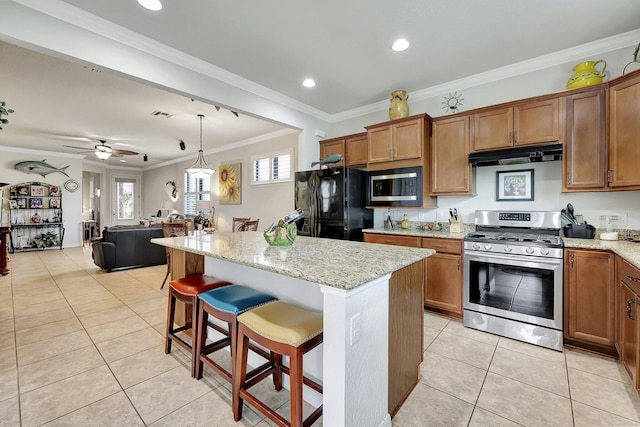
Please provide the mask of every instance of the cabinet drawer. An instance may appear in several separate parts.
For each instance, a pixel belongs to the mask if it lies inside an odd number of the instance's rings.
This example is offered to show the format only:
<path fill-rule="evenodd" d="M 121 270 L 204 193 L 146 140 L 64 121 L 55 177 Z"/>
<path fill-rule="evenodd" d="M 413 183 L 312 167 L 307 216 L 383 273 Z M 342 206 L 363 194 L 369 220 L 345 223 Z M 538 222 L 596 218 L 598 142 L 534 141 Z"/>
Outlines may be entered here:
<path fill-rule="evenodd" d="M 439 253 L 460 254 L 462 253 L 462 241 L 458 240 L 451 239 L 435 238 L 422 238 L 422 247 L 435 250 Z"/>
<path fill-rule="evenodd" d="M 630 287 L 636 294 L 640 294 L 640 270 L 635 267 L 626 261 L 622 260 L 620 272 L 620 280 Z"/>
<path fill-rule="evenodd" d="M 374 243 L 396 245 L 400 246 L 415 247 L 420 247 L 419 237 L 413 236 L 404 236 L 390 235 L 376 234 L 364 233 L 364 241 L 368 243 Z"/>

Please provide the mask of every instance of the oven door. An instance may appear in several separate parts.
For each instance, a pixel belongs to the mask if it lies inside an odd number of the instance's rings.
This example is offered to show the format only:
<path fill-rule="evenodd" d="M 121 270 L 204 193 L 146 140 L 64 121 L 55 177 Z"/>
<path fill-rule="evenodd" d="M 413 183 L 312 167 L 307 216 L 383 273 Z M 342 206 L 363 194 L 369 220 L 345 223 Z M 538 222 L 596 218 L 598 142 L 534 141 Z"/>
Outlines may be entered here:
<path fill-rule="evenodd" d="M 540 326 L 552 328 L 561 331 L 563 323 L 563 264 L 562 259 L 515 255 L 508 255 L 468 251 L 464 252 L 464 309 Z"/>

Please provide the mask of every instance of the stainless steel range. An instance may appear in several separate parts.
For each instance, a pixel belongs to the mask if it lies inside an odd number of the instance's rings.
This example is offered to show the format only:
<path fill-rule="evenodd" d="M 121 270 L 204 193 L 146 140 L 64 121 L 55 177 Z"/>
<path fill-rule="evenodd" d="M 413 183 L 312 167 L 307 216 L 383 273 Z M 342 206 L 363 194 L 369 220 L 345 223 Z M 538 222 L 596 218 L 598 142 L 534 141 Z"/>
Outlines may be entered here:
<path fill-rule="evenodd" d="M 563 247 L 561 236 L 561 212 L 487 211 L 475 211 L 476 231 L 468 234 L 464 240 L 464 325 L 473 328 L 561 351 L 563 343 Z"/>

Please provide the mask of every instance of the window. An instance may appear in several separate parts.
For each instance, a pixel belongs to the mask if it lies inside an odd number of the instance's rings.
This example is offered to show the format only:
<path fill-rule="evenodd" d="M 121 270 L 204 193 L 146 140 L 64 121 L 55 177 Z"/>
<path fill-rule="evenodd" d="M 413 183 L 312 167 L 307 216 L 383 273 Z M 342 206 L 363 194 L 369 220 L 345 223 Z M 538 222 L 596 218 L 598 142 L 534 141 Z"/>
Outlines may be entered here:
<path fill-rule="evenodd" d="M 134 207 L 135 195 L 135 189 L 136 179 L 116 178 L 117 190 L 117 220 L 130 220 L 134 219 L 135 205 Z"/>
<path fill-rule="evenodd" d="M 185 182 L 184 195 L 184 215 L 197 215 L 196 202 L 199 201 L 210 201 L 210 185 L 211 177 L 203 178 L 196 178 L 193 174 L 185 173 L 184 182 Z"/>
<path fill-rule="evenodd" d="M 252 164 L 252 184 L 261 184 L 279 182 L 292 181 L 292 171 L 293 149 L 288 151 L 254 156 L 251 158 Z"/>

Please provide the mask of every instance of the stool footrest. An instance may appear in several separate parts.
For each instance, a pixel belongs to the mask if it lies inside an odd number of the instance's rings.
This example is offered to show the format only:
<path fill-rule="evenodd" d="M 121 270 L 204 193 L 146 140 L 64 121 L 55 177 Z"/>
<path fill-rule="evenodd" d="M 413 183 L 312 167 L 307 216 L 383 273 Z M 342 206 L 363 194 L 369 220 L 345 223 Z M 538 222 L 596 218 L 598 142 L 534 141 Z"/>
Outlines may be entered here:
<path fill-rule="evenodd" d="M 245 400 L 250 403 L 257 408 L 261 408 L 261 411 L 266 415 L 273 421 L 280 426 L 290 426 L 291 424 L 274 410 L 266 405 L 261 401 L 256 398 L 246 390 L 240 390 L 240 398 Z"/>
<path fill-rule="evenodd" d="M 319 393 L 323 393 L 323 386 L 310 378 L 303 376 L 303 383 Z M 289 367 L 282 365 L 281 366 L 281 371 L 286 374 L 290 376 Z"/>
<path fill-rule="evenodd" d="M 207 354 L 217 351 L 231 344 L 231 339 L 230 337 L 226 337 L 214 342 L 209 344 L 204 347 L 204 353 Z"/>
<path fill-rule="evenodd" d="M 187 330 L 192 328 L 191 323 L 189 323 L 185 325 L 174 329 L 170 329 L 170 331 L 169 332 L 173 334 Z"/>

